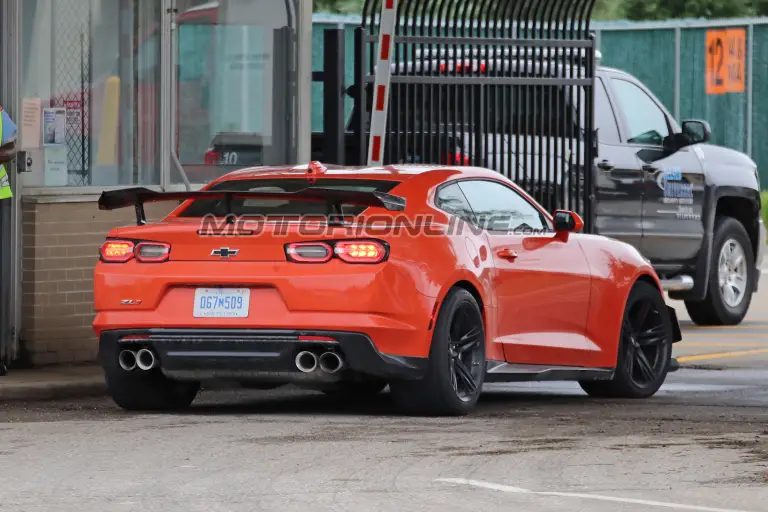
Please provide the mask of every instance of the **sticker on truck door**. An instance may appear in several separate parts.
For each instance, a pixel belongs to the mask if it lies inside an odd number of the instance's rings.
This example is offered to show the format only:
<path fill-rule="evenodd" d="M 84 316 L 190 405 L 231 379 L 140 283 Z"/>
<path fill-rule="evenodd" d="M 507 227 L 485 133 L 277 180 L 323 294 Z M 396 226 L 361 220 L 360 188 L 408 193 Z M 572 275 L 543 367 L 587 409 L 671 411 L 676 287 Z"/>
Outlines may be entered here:
<path fill-rule="evenodd" d="M 665 204 L 678 204 L 677 210 L 658 211 L 664 213 L 674 214 L 678 220 L 699 220 L 702 216 L 695 212 L 693 206 L 693 184 L 688 182 L 684 177 L 681 168 L 663 168 L 658 174 L 656 178 L 657 185 L 663 190 L 662 202 Z"/>

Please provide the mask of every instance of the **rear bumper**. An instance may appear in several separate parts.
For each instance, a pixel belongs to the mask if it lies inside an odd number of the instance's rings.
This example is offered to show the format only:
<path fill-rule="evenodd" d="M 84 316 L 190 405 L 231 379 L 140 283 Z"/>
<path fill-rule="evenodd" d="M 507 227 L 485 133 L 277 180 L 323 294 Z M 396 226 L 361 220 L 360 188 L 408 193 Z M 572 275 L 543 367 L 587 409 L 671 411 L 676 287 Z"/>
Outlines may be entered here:
<path fill-rule="evenodd" d="M 120 370 L 117 361 L 119 352 L 124 349 L 152 348 L 159 362 L 160 370 L 170 378 L 181 380 L 207 380 L 211 379 L 295 381 L 331 381 L 340 379 L 350 372 L 388 379 L 418 379 L 423 376 L 427 365 L 427 358 L 395 356 L 378 351 L 370 337 L 362 333 L 343 331 L 316 331 L 245 329 L 163 329 L 127 329 L 102 331 L 99 341 L 99 359 L 103 367 Z M 316 351 L 317 355 L 330 349 L 342 355 L 347 369 L 334 374 L 324 374 L 319 369 L 312 373 L 302 373 L 295 365 L 296 354 L 304 350 Z M 334 340 L 318 341 L 313 338 L 325 337 Z"/>

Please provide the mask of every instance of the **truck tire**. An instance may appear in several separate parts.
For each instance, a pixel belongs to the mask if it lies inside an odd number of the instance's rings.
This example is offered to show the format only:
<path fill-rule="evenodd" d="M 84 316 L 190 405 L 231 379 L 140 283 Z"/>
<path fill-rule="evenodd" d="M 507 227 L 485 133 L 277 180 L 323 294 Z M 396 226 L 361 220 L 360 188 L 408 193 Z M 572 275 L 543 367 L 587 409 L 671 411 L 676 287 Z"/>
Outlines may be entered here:
<path fill-rule="evenodd" d="M 745 316 L 751 302 L 756 271 L 752 244 L 744 227 L 737 219 L 725 216 L 716 217 L 707 294 L 703 301 L 686 301 L 685 305 L 689 315 L 696 324 L 714 326 L 739 324 Z"/>

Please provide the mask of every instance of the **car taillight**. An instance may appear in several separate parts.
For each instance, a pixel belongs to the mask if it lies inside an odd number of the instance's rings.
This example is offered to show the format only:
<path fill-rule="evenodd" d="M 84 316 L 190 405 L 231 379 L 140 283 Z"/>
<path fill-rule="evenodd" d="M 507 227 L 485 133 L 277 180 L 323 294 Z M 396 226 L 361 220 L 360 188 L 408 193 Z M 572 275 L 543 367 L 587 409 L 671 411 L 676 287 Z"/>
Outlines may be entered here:
<path fill-rule="evenodd" d="M 477 72 L 479 68 L 479 73 L 485 73 L 487 69 L 485 62 L 480 62 L 478 67 L 477 62 L 471 63 L 462 63 L 460 62 L 456 64 L 455 72 L 460 73 L 465 69 L 469 72 Z M 447 66 L 446 63 L 440 63 L 440 72 L 444 74 L 447 70 Z"/>
<path fill-rule="evenodd" d="M 459 153 L 449 153 L 443 157 L 443 165 L 449 165 L 470 166 L 470 159 L 469 155 L 465 154 L 463 155 Z"/>
<path fill-rule="evenodd" d="M 135 246 L 135 256 L 138 261 L 143 262 L 159 263 L 168 260 L 170 251 L 170 245 L 166 243 L 148 242 L 142 242 Z"/>
<path fill-rule="evenodd" d="M 385 245 L 374 240 L 343 240 L 345 241 L 313 242 L 290 243 L 286 245 L 285 250 L 287 259 L 292 262 L 301 263 L 325 263 L 336 257 L 347 263 L 378 263 L 384 261 L 389 253 Z"/>
<path fill-rule="evenodd" d="M 384 260 L 387 254 L 386 249 L 381 243 L 374 241 L 343 241 L 335 243 L 334 251 L 337 256 L 344 261 L 350 263 L 378 263 Z"/>
<path fill-rule="evenodd" d="M 209 149 L 209 150 L 205 152 L 204 159 L 205 165 L 217 165 L 221 160 L 221 156 L 219 152 L 213 149 Z"/>
<path fill-rule="evenodd" d="M 130 260 L 134 257 L 134 243 L 130 241 L 112 240 L 108 240 L 101 246 L 100 253 L 101 260 L 108 263 L 124 263 Z"/>
<path fill-rule="evenodd" d="M 286 255 L 290 261 L 302 263 L 323 263 L 328 261 L 333 257 L 333 252 L 331 248 L 328 244 L 324 243 L 312 242 L 314 243 L 292 243 L 287 245 L 286 250 Z"/>
<path fill-rule="evenodd" d="M 169 257 L 171 247 L 170 244 L 159 242 L 136 242 L 128 240 L 108 240 L 101 245 L 100 256 L 101 261 L 108 263 L 125 263 L 135 258 L 138 262 L 145 263 L 157 263 L 167 261 Z"/>

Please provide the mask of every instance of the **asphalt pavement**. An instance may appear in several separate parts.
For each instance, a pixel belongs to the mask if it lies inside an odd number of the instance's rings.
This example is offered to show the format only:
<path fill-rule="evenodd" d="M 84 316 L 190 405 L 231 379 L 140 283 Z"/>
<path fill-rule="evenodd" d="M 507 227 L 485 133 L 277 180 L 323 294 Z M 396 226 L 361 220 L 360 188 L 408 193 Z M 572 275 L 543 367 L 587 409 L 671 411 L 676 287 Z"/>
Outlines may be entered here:
<path fill-rule="evenodd" d="M 488 385 L 475 414 L 459 419 L 429 419 L 398 416 L 386 394 L 365 404 L 341 404 L 319 394 L 292 389 L 272 391 L 204 391 L 187 414 L 140 415 L 122 412 L 104 398 L 0 404 L 0 509 L 4 512 L 45 510 L 58 512 L 123 511 L 402 511 L 641 512 L 667 510 L 726 512 L 768 512 L 768 285 L 760 290 L 743 325 L 725 328 L 701 328 L 691 325 L 681 304 L 669 302 L 679 310 L 684 339 L 674 350 L 684 368 L 672 374 L 656 397 L 642 401 L 590 399 L 573 383 L 504 384 Z"/>

